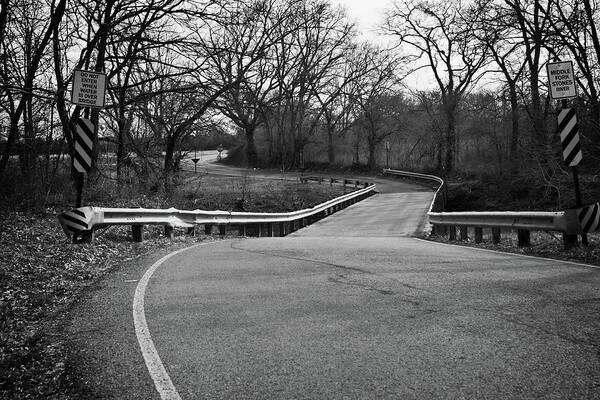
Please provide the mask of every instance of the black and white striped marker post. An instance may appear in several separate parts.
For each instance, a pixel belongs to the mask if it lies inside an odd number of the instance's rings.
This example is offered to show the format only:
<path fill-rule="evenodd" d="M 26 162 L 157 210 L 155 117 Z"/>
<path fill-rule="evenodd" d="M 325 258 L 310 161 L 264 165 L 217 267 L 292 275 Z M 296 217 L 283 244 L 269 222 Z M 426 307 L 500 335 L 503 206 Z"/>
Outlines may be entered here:
<path fill-rule="evenodd" d="M 558 115 L 558 122 L 563 153 L 563 158 L 567 166 L 574 167 L 578 166 L 582 159 L 582 154 L 578 131 L 578 126 L 576 114 L 574 108 L 562 108 Z"/>
<path fill-rule="evenodd" d="M 583 232 L 586 233 L 597 231 L 600 229 L 600 203 L 595 203 L 581 208 L 577 210 L 577 215 Z"/>
<path fill-rule="evenodd" d="M 577 97 L 577 88 L 573 65 L 571 60 L 564 61 L 547 62 L 548 85 L 551 98 L 561 102 L 561 109 L 558 115 L 558 125 L 562 148 L 563 158 L 567 166 L 571 167 L 573 175 L 576 201 L 575 207 L 579 209 L 582 205 L 577 167 L 583 158 L 579 139 L 577 119 L 575 110 L 568 107 L 567 100 L 572 99 Z M 564 238 L 565 242 L 565 247 L 569 247 L 577 243 L 577 236 L 565 234 Z M 587 245 L 587 238 L 584 233 L 582 236 L 582 244 Z"/>
<path fill-rule="evenodd" d="M 90 171 L 92 164 L 93 141 L 94 133 L 94 126 L 90 119 L 83 118 L 79 118 L 75 124 L 73 135 L 74 137 L 74 143 L 73 166 L 76 172 L 76 191 L 77 189 L 75 207 L 77 208 L 81 207 L 84 182 L 84 176 Z M 73 243 L 77 243 L 77 239 L 78 233 L 73 233 Z"/>
<path fill-rule="evenodd" d="M 75 130 L 75 152 L 73 162 L 75 170 L 80 173 L 88 173 L 91 168 L 92 162 L 93 141 L 94 127 L 91 120 L 83 118 L 79 118 L 76 123 Z"/>
<path fill-rule="evenodd" d="M 75 122 L 74 137 L 74 149 L 73 166 L 77 173 L 77 195 L 75 207 L 81 207 L 84 178 L 84 174 L 90 172 L 92 161 L 94 126 L 89 119 L 80 118 Z"/>
<path fill-rule="evenodd" d="M 577 167 L 583 159 L 579 136 L 577 118 L 575 109 L 567 106 L 567 101 L 562 99 L 562 108 L 558 115 L 558 125 L 561 142 L 563 158 L 567 166 L 571 167 L 574 183 L 574 189 L 577 208 L 582 206 L 580 187 Z M 588 243 L 587 237 L 584 232 L 582 235 L 582 244 L 587 245 Z M 576 245 L 576 235 L 574 242 Z"/>

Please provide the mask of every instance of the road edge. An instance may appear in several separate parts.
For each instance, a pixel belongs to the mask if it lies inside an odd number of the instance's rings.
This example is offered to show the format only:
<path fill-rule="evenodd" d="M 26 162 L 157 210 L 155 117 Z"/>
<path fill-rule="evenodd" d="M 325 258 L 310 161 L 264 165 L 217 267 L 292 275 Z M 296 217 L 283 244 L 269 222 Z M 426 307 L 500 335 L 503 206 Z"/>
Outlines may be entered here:
<path fill-rule="evenodd" d="M 154 383 L 158 393 L 163 400 L 182 400 L 163 364 L 153 342 L 147 323 L 145 315 L 144 301 L 146 289 L 151 278 L 155 271 L 167 260 L 185 251 L 198 247 L 214 243 L 212 242 L 205 242 L 182 248 L 164 256 L 149 267 L 137 284 L 133 301 L 133 318 L 136 337 L 142 354 L 147 367 L 148 372 Z"/>
<path fill-rule="evenodd" d="M 600 269 L 600 266 L 579 262 L 539 256 L 523 254 L 513 252 L 498 250 L 477 247 L 458 244 L 440 242 L 423 238 L 417 237 L 412 237 L 412 238 L 422 242 L 433 243 L 439 245 L 451 247 L 458 247 L 467 248 L 480 251 L 493 253 L 505 255 L 510 255 L 518 257 L 538 259 L 538 260 L 551 261 L 558 262 L 571 265 L 595 269 Z"/>

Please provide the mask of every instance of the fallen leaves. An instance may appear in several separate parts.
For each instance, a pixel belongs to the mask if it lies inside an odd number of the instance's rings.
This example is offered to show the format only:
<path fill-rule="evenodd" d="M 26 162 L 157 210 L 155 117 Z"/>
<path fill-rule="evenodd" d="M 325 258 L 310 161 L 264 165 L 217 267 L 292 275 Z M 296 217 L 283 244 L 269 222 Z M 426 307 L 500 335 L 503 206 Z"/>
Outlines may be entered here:
<path fill-rule="evenodd" d="M 94 245 L 72 245 L 59 227 L 55 214 L 32 215 L 27 213 L 5 213 L 0 213 L 0 223 L 3 229 L 0 233 L 0 398 L 27 399 L 77 398 L 67 372 L 68 360 L 61 329 L 63 319 L 67 317 L 67 310 L 84 288 L 123 261 L 122 254 L 127 254 L 129 259 L 133 259 L 157 247 L 166 247 L 174 244 L 164 238 L 148 241 L 140 246 L 124 240 L 122 236 L 115 236 L 120 240 L 111 240 L 115 235 L 99 238 Z"/>

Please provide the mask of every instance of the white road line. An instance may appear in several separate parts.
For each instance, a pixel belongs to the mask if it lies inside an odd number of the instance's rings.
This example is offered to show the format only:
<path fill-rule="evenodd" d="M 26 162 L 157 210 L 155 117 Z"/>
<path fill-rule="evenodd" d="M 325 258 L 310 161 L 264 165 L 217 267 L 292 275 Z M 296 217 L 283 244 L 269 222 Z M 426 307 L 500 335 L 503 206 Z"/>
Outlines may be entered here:
<path fill-rule="evenodd" d="M 154 382 L 156 388 L 162 400 L 181 400 L 180 396 L 172 382 L 159 356 L 152 340 L 146 320 L 144 308 L 144 299 L 147 286 L 154 272 L 168 259 L 184 251 L 200 246 L 205 245 L 210 243 L 201 243 L 178 250 L 167 255 L 158 260 L 148 269 L 140 280 L 136 288 L 133 303 L 133 317 L 136 336 L 149 373 Z"/>
<path fill-rule="evenodd" d="M 411 238 L 418 241 L 456 248 L 458 247 L 471 249 L 480 251 L 493 253 L 505 255 L 509 255 L 518 257 L 529 258 L 540 260 L 556 262 L 582 267 L 596 269 L 600 269 L 600 266 L 565 260 L 529 255 L 522 254 L 490 249 L 474 247 L 458 244 L 445 243 L 413 237 Z"/>

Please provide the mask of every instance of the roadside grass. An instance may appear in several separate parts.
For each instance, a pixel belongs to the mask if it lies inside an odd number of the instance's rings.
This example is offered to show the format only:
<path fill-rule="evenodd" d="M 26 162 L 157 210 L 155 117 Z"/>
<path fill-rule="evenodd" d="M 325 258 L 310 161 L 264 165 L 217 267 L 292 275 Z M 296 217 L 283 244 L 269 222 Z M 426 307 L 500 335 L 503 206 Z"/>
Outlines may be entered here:
<path fill-rule="evenodd" d="M 13 399 L 76 399 L 81 397 L 78 386 L 69 372 L 69 360 L 62 328 L 69 317 L 69 311 L 84 291 L 108 273 L 137 258 L 153 252 L 173 250 L 196 242 L 215 239 L 202 235 L 195 236 L 177 235 L 173 241 L 164 237 L 162 227 L 148 227 L 144 243 L 131 243 L 128 227 L 113 227 L 99 232 L 93 245 L 72 245 L 59 226 L 56 216 L 68 203 L 72 188 L 68 185 L 54 195 L 56 203 L 38 211 L 23 211 L 22 204 L 15 202 L 14 207 L 8 207 L 6 197 L 0 212 L 0 222 L 3 228 L 0 234 L 0 398 Z M 175 177 L 170 191 L 133 185 L 118 188 L 111 179 L 98 179 L 85 189 L 83 205 L 122 207 L 133 207 L 255 211 L 289 211 L 309 207 L 343 194 L 343 187 L 249 178 L 219 177 L 207 175 L 198 176 L 182 173 Z"/>
<path fill-rule="evenodd" d="M 476 243 L 472 237 L 465 241 L 459 240 L 451 240 L 446 236 L 427 236 L 426 239 L 438 242 L 500 251 L 518 254 L 548 258 L 600 266 L 600 233 L 588 234 L 588 246 L 581 245 L 567 249 L 565 249 L 562 241 L 562 234 L 555 232 L 546 232 L 532 231 L 530 235 L 532 245 L 523 247 L 518 247 L 518 240 L 517 233 L 512 231 L 502 231 L 502 241 L 498 244 L 492 243 L 491 233 L 488 233 L 484 228 L 483 243 Z"/>

